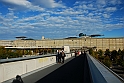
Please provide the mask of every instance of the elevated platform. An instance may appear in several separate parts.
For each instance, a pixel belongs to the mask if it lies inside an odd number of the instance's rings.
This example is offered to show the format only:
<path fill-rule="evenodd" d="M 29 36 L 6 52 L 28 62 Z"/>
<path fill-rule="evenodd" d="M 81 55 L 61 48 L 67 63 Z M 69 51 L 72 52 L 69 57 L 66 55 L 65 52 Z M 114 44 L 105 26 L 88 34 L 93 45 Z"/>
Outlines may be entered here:
<path fill-rule="evenodd" d="M 81 55 L 77 57 L 74 57 L 74 56 L 64 61 L 66 62 L 62 64 L 54 63 L 46 66 L 46 67 L 35 70 L 32 72 L 22 75 L 22 79 L 24 82 L 25 83 L 124 83 L 124 80 L 101 63 L 88 54 L 84 55 Z M 11 80 L 4 82 L 2 83 L 10 83 L 12 82 L 12 78 Z"/>
<path fill-rule="evenodd" d="M 33 82 L 38 83 L 124 83 L 123 79 L 122 79 L 117 75 L 113 72 L 107 68 L 101 63 L 100 63 L 91 56 L 87 54 L 88 55 L 82 55 L 75 58 L 73 57 L 67 60 L 66 61 L 64 64 L 56 64 L 50 67 L 46 68 L 46 69 L 39 72 L 35 73 L 35 75 L 32 75 L 30 79 L 32 80 L 30 80 L 29 81 L 29 77 L 25 78 L 24 79 L 25 82 L 28 83 L 30 82 L 35 83 Z M 38 81 L 33 81 L 34 77 L 36 79 L 34 80 L 38 79 L 36 80 Z"/>

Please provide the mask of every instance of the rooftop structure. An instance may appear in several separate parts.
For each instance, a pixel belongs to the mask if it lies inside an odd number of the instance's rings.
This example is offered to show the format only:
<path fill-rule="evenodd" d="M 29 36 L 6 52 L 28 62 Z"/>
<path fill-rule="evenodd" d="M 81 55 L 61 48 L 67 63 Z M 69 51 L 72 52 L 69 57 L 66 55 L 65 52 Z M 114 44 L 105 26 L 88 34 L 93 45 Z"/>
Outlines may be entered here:
<path fill-rule="evenodd" d="M 28 37 L 22 36 L 19 36 L 14 38 L 18 38 L 16 39 L 21 40 L 26 38 Z"/>

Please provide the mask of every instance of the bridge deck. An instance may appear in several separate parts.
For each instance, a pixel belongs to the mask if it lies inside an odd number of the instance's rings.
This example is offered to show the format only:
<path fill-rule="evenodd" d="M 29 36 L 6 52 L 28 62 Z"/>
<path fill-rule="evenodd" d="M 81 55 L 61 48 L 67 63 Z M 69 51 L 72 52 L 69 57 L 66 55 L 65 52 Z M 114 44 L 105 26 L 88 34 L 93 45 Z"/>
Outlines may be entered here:
<path fill-rule="evenodd" d="M 124 80 L 121 78 L 116 74 L 108 68 L 103 65 L 103 64 L 99 62 L 88 54 L 86 55 L 81 55 L 75 58 L 76 57 L 72 57 L 66 60 L 64 64 L 58 64 L 54 63 L 44 67 L 31 72 L 27 73 L 23 75 L 22 74 L 22 79 L 24 82 L 25 83 L 124 83 Z M 2 83 L 11 83 L 13 79 L 11 79 L 9 80 Z"/>
<path fill-rule="evenodd" d="M 25 83 L 35 83 L 33 82 L 38 83 L 92 83 L 90 78 L 90 74 L 88 68 L 86 67 L 89 67 L 85 65 L 86 60 L 85 57 L 86 56 L 81 56 L 74 58 L 75 57 L 69 58 L 71 59 L 66 60 L 64 64 L 56 64 L 45 69 L 41 71 L 37 72 L 32 75 L 30 75 L 27 77 L 23 78 L 24 82 Z"/>

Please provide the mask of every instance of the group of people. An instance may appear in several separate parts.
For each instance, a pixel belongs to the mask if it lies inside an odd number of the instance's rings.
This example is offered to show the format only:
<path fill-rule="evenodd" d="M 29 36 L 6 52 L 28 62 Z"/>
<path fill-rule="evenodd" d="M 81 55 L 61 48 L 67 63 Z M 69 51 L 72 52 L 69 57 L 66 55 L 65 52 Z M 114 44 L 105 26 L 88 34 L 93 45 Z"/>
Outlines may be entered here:
<path fill-rule="evenodd" d="M 58 50 L 56 57 L 56 62 L 59 63 L 64 63 L 65 56 L 66 56 L 63 50 L 62 51 Z"/>
<path fill-rule="evenodd" d="M 75 51 L 75 57 L 79 56 L 80 55 L 86 55 L 86 51 Z"/>

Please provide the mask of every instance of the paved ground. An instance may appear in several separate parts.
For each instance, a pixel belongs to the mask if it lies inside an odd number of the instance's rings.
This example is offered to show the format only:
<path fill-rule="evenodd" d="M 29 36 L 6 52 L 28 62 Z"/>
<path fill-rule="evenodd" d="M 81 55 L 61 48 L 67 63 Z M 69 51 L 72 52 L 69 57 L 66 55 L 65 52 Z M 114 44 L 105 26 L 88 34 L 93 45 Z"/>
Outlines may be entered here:
<path fill-rule="evenodd" d="M 39 71 L 34 72 L 36 73 L 30 74 L 27 76 L 25 76 L 21 79 L 23 79 L 24 83 L 92 83 L 90 77 L 91 79 L 90 74 L 88 68 L 86 56 L 82 55 L 77 57 L 75 58 L 76 57 L 72 57 L 66 60 L 64 64 L 55 64 Z"/>
<path fill-rule="evenodd" d="M 67 59 L 64 64 L 53 64 L 52 66 L 48 66 L 48 67 L 44 69 L 44 68 L 39 69 L 29 73 L 28 75 L 26 74 L 28 76 L 23 75 L 25 76 L 22 76 L 22 78 L 24 82 L 25 83 L 34 83 L 42 78 L 50 73 L 54 71 L 60 67 L 64 65 L 70 61 L 70 60 L 74 59 L 74 57 L 70 57 L 72 58 Z"/>
<path fill-rule="evenodd" d="M 54 71 L 50 73 L 36 82 L 37 83 L 92 83 L 90 77 L 89 71 L 88 69 L 88 65 L 86 65 L 86 61 L 85 56 L 80 56 L 78 57 L 77 57 L 73 59 L 67 63 L 63 65 Z M 56 65 L 60 65 L 62 64 L 58 64 Z"/>

